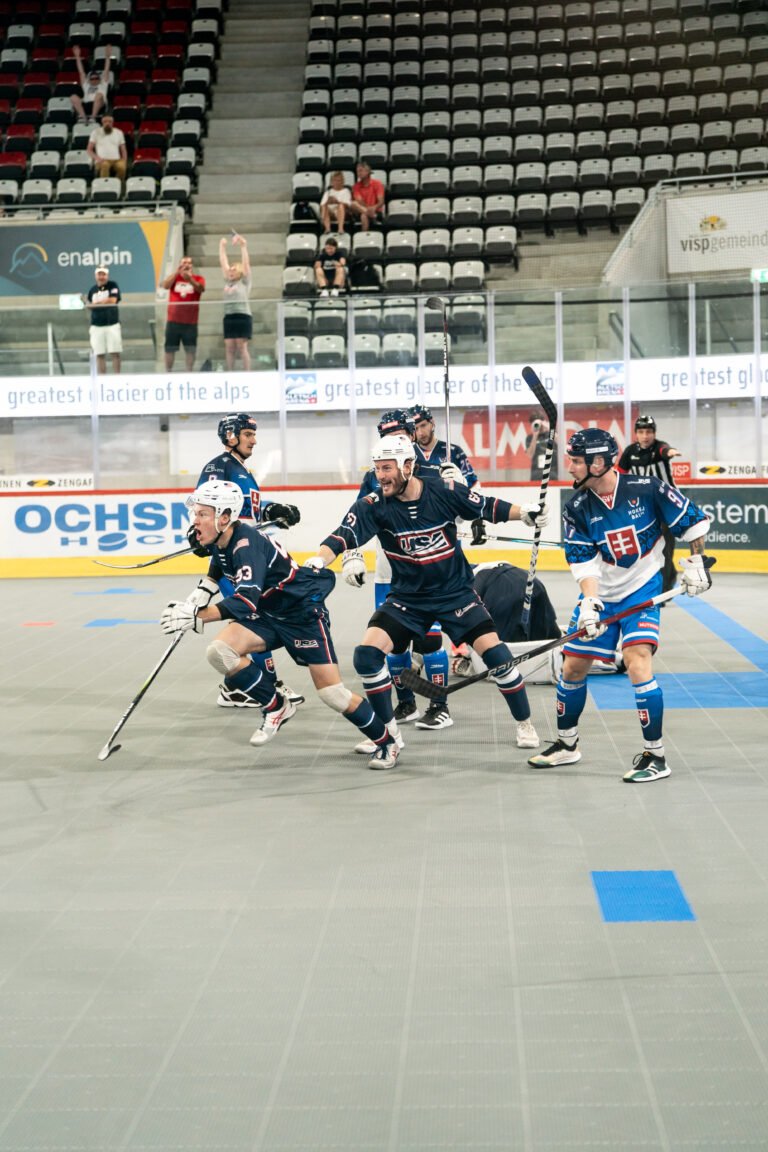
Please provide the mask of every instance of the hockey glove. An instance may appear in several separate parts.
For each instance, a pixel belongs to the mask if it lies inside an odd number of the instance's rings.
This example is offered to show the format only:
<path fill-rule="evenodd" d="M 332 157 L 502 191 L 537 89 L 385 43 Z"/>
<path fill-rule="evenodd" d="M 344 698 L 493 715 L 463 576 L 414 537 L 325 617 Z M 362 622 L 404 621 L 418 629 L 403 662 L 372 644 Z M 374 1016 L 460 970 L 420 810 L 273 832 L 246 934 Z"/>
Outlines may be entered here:
<path fill-rule="evenodd" d="M 193 524 L 188 530 L 186 534 L 188 542 L 193 553 L 199 557 L 210 557 L 209 549 L 201 544 L 197 536 L 196 530 Z"/>
<path fill-rule="evenodd" d="M 542 511 L 539 504 L 527 503 L 520 505 L 520 519 L 527 527 L 545 527 L 549 520 L 549 511 L 546 503 Z"/>
<path fill-rule="evenodd" d="M 325 560 L 319 556 L 314 556 L 309 558 L 304 562 L 303 566 L 317 571 L 323 570 L 326 566 Z"/>
<path fill-rule="evenodd" d="M 186 598 L 185 603 L 196 609 L 207 607 L 211 600 L 219 591 L 219 587 L 217 583 L 206 576 L 200 579 L 196 589 Z"/>
<path fill-rule="evenodd" d="M 681 582 L 686 594 L 690 596 L 700 595 L 710 587 L 712 582 L 708 569 L 709 558 L 699 554 L 695 554 L 680 560 L 680 567 L 682 571 Z"/>
<path fill-rule="evenodd" d="M 276 502 L 271 502 L 265 509 L 262 515 L 262 523 L 274 523 L 283 529 L 287 529 L 299 523 L 301 518 L 299 509 L 295 506 Z"/>
<path fill-rule="evenodd" d="M 342 563 L 342 572 L 347 583 L 354 587 L 360 587 L 365 583 L 366 569 L 365 563 L 362 554 L 359 550 L 346 550 L 343 556 Z"/>
<path fill-rule="evenodd" d="M 171 601 L 161 613 L 160 622 L 161 628 L 166 634 L 170 635 L 191 630 L 201 634 L 204 626 L 197 616 L 197 608 L 186 602 Z"/>
<path fill-rule="evenodd" d="M 603 634 L 606 630 L 606 626 L 600 623 L 599 613 L 604 610 L 604 604 L 598 597 L 585 596 L 580 603 L 577 628 L 584 631 L 587 639 L 594 640 Z"/>
<path fill-rule="evenodd" d="M 453 486 L 458 484 L 466 487 L 467 483 L 466 479 L 458 466 L 453 463 L 445 462 L 439 466 L 439 473 L 442 480 L 449 486 Z"/>
<path fill-rule="evenodd" d="M 471 542 L 473 546 L 481 546 L 487 543 L 487 535 L 485 521 L 481 518 L 477 518 L 471 522 L 470 526 L 472 535 Z"/>

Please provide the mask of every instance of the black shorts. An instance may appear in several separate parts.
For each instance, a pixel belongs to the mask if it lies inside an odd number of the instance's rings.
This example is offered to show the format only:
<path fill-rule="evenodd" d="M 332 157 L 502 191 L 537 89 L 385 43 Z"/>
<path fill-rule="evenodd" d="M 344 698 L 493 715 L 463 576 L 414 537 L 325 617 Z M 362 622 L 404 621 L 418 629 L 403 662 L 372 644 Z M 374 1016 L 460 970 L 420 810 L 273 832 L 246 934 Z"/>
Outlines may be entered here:
<path fill-rule="evenodd" d="M 224 314 L 224 339 L 242 339 L 249 340 L 252 336 L 252 326 L 253 328 L 252 316 L 244 313 Z"/>
<path fill-rule="evenodd" d="M 197 324 L 193 324 L 168 321 L 166 325 L 164 349 L 167 352 L 176 352 L 182 344 L 186 351 L 194 351 L 197 346 Z"/>

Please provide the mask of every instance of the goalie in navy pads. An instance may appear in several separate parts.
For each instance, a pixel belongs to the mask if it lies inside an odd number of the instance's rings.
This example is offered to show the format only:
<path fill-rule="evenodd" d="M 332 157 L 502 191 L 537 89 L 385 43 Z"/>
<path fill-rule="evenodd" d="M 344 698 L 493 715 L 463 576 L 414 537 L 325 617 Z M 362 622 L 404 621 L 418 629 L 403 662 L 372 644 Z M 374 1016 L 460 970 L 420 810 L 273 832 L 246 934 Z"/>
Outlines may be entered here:
<path fill-rule="evenodd" d="M 301 521 L 298 507 L 273 501 L 262 501 L 259 485 L 247 463 L 256 447 L 257 420 L 247 413 L 239 412 L 226 415 L 219 422 L 217 432 L 225 450 L 205 465 L 198 480 L 198 486 L 212 479 L 234 482 L 244 495 L 243 510 L 239 519 L 255 524 L 273 524 L 278 528 L 287 529 Z M 217 704 L 222 707 L 254 707 L 253 700 L 240 691 L 229 692 L 223 684 L 220 688 Z M 262 665 L 270 673 L 274 671 L 274 661 L 270 651 L 252 656 L 254 663 Z M 208 556 L 208 551 L 200 546 L 193 523 L 187 534 L 191 546 L 197 556 Z M 304 697 L 278 680 L 280 690 L 296 704 L 303 703 Z"/>
<path fill-rule="evenodd" d="M 343 573 L 348 583 L 359 587 L 365 579 L 365 563 L 359 549 L 374 536 L 378 538 L 392 566 L 391 593 L 370 620 L 361 644 L 354 651 L 354 665 L 374 710 L 399 742 L 393 747 L 380 749 L 373 758 L 382 769 L 394 766 L 401 741 L 393 716 L 390 675 L 385 658 L 390 651 L 401 652 L 436 619 L 454 644 L 468 643 L 483 658 L 517 722 L 517 742 L 520 747 L 538 747 L 539 739 L 532 724 L 525 685 L 516 668 L 509 668 L 509 650 L 499 639 L 492 620 L 472 585 L 472 570 L 457 541 L 456 517 L 473 520 L 478 516 L 496 523 L 519 519 L 531 526 L 539 514 L 539 505 L 518 506 L 473 492 L 461 484 L 451 488 L 414 475 L 415 449 L 408 436 L 382 437 L 371 454 L 381 491 L 353 503 L 339 527 L 322 541 L 318 555 L 307 561 L 307 565 L 323 568 L 343 552 Z"/>
<path fill-rule="evenodd" d="M 273 672 L 263 665 L 251 662 L 250 654 L 285 647 L 295 663 L 307 666 L 321 702 L 343 715 L 377 746 L 377 755 L 386 757 L 396 742 L 366 700 L 344 688 L 339 672 L 325 602 L 336 581 L 332 573 L 300 568 L 275 538 L 238 519 L 243 501 L 242 490 L 232 482 L 213 479 L 202 484 L 187 499 L 198 541 L 210 552 L 209 571 L 186 601 L 170 601 L 159 619 L 164 632 L 171 635 L 189 630 L 201 633 L 206 623 L 223 621 L 225 626 L 207 648 L 207 661 L 223 676 L 226 689 L 244 693 L 262 709 L 263 721 L 249 741 L 257 747 L 269 742 L 296 712 L 296 705 L 280 691 Z M 225 583 L 230 590 L 217 605 L 210 602 Z"/>
<path fill-rule="evenodd" d="M 670 776 L 662 738 L 663 698 L 651 666 L 659 635 L 659 608 L 646 608 L 607 627 L 600 623 L 600 613 L 612 614 L 657 596 L 662 592 L 663 526 L 667 525 L 677 540 L 688 542 L 692 554 L 681 561 L 682 583 L 688 596 L 704 592 L 712 584 L 703 553 L 709 521 L 704 512 L 679 491 L 654 477 L 619 474 L 614 467 L 619 450 L 615 439 L 603 430 L 591 428 L 575 433 L 567 447 L 566 464 L 577 492 L 567 503 L 563 513 L 565 557 L 582 592 L 569 629 L 585 628 L 585 635 L 564 647 L 564 664 L 557 692 L 557 741 L 528 762 L 534 769 L 578 763 L 579 759 L 577 724 L 586 702 L 586 678 L 593 660 L 612 661 L 620 633 L 623 641 L 622 654 L 634 692 L 645 746 L 623 778 L 627 782 L 646 782 Z"/>

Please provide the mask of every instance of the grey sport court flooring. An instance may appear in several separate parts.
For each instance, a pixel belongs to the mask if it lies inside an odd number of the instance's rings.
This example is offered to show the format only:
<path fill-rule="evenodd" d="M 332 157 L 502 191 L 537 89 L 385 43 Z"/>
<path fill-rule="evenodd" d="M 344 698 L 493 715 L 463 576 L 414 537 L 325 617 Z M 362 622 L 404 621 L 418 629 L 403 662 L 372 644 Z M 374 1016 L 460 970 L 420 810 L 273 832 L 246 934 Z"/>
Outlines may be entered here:
<path fill-rule="evenodd" d="M 667 692 L 666 738 L 672 778 L 641 787 L 620 782 L 642 742 L 625 677 L 596 677 L 582 726 L 582 764 L 543 772 L 529 771 L 501 696 L 483 683 L 453 697 L 454 728 L 437 734 L 412 731 L 397 771 L 374 774 L 352 750 L 356 730 L 310 697 L 273 743 L 258 752 L 247 744 L 260 714 L 216 708 L 216 676 L 204 661 L 205 638 L 187 635 L 121 734 L 122 750 L 102 764 L 96 755 L 167 644 L 155 621 L 168 598 L 183 598 L 195 583 L 188 576 L 4 582 L 2 636 L 3 759 L 0 876 L 0 1149 L 12 1152 L 195 1150 L 245 1152 L 430 1152 L 434 1150 L 724 1150 L 768 1148 L 768 632 L 765 578 L 716 574 L 709 595 L 665 608 L 657 669 Z M 340 581 L 329 605 L 347 683 L 354 684 L 351 654 L 371 609 L 372 588 L 355 591 Z M 534 720 L 543 738 L 554 731 L 554 688 L 530 688 Z M 545 577 L 560 618 L 567 621 L 577 587 L 566 573 Z M 278 661 L 290 685 L 309 690 L 307 673 L 289 668 Z"/>

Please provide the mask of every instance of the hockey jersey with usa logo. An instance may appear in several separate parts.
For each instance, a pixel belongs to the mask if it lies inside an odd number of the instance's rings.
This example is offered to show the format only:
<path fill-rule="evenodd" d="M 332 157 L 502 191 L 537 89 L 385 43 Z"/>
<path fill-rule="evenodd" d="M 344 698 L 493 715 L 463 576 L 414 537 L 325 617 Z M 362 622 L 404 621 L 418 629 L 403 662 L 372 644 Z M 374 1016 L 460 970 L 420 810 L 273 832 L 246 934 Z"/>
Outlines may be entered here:
<path fill-rule="evenodd" d="M 577 582 L 591 576 L 599 579 L 599 596 L 612 602 L 633 594 L 663 568 L 664 544 L 661 528 L 665 524 L 677 539 L 688 542 L 706 534 L 710 523 L 705 513 L 679 490 L 654 477 L 617 474 L 617 483 L 612 500 L 606 501 L 591 490 L 582 490 L 568 501 L 563 512 L 565 557 Z"/>
<path fill-rule="evenodd" d="M 338 555 L 347 549 L 359 549 L 376 536 L 392 566 L 392 592 L 405 601 L 417 601 L 423 607 L 425 597 L 432 602 L 465 593 L 472 581 L 472 571 L 457 540 L 456 517 L 472 520 L 481 517 L 493 523 L 506 522 L 513 507 L 508 502 L 478 493 L 458 484 L 452 491 L 441 483 L 424 478 L 420 495 L 415 500 L 383 499 L 375 493 L 357 501 L 351 506 L 339 527 L 321 542 Z"/>

